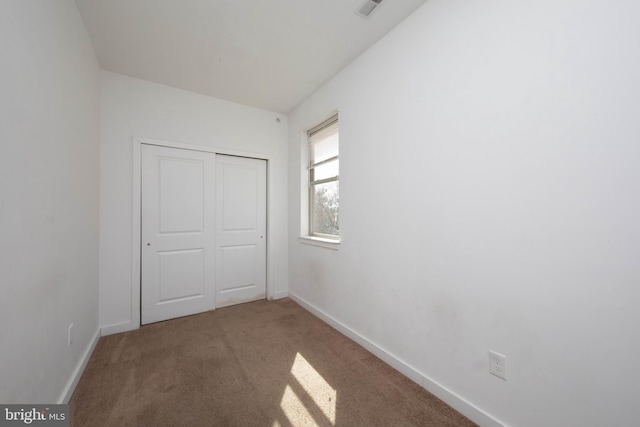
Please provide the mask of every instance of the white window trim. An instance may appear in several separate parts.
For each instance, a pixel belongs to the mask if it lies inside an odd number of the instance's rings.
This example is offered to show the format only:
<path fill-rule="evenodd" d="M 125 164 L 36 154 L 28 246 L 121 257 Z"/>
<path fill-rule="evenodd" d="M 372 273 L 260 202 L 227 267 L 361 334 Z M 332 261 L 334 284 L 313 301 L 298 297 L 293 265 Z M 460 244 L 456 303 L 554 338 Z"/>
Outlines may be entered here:
<path fill-rule="evenodd" d="M 334 250 L 339 250 L 340 246 L 340 240 L 334 239 L 327 239 L 321 238 L 314 236 L 303 236 L 305 235 L 299 237 L 299 242 L 303 244 L 311 245 Z"/>
<path fill-rule="evenodd" d="M 301 184 L 301 204 L 300 217 L 301 221 L 300 226 L 300 235 L 298 239 L 299 243 L 314 246 L 335 250 L 339 250 L 342 237 L 334 238 L 326 238 L 310 235 L 309 222 L 309 168 L 309 143 L 307 130 L 311 129 L 315 126 L 309 126 L 306 130 L 300 132 L 301 146 L 300 160 L 301 172 L 300 180 Z M 339 116 L 339 110 L 334 110 L 331 114 L 327 115 L 324 119 L 314 123 L 321 123 L 329 119 L 334 116 Z"/>
<path fill-rule="evenodd" d="M 302 209 L 301 212 L 306 221 L 306 225 L 302 226 L 301 235 L 300 237 L 306 239 L 303 243 L 308 243 L 310 244 L 319 243 L 318 246 L 329 247 L 333 247 L 340 242 L 340 235 L 335 236 L 331 235 L 324 235 L 320 233 L 312 233 L 311 230 L 311 213 L 311 185 L 310 176 L 312 168 L 310 165 L 309 152 L 309 133 L 312 132 L 320 131 L 333 123 L 339 123 L 339 112 L 335 110 L 323 120 L 313 126 L 308 127 L 303 133 L 303 137 L 302 164 L 304 168 L 303 176 L 305 189 L 302 192 L 303 202 L 306 200 L 307 207 Z M 339 181 L 339 175 L 334 179 L 329 179 L 326 181 Z"/>

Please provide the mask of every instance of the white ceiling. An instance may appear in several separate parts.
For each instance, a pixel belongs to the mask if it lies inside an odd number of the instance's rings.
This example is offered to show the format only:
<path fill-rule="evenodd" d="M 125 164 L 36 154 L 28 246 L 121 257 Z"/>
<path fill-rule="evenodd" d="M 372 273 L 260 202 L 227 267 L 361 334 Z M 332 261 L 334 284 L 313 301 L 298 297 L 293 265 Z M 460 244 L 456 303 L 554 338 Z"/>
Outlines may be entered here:
<path fill-rule="evenodd" d="M 367 0 L 75 0 L 103 69 L 252 106 L 283 113 L 287 113 L 427 0 L 384 0 L 367 20 L 355 13 Z"/>

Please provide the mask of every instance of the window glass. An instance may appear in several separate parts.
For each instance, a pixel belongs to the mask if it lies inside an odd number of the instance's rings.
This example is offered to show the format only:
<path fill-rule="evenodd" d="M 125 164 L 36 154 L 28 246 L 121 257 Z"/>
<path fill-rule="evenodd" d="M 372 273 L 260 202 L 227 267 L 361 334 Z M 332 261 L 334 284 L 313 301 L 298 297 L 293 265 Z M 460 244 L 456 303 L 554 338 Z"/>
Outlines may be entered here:
<path fill-rule="evenodd" d="M 319 163 L 328 159 L 338 156 L 338 131 L 336 128 L 335 131 L 325 137 L 320 133 L 314 136 L 317 141 L 310 146 L 312 156 L 314 163 Z"/>
<path fill-rule="evenodd" d="M 339 202 L 338 181 L 333 181 L 313 186 L 312 195 L 314 201 L 312 214 L 313 222 L 313 228 L 316 234 L 339 236 L 339 227 L 338 208 Z"/>
<path fill-rule="evenodd" d="M 313 175 L 312 180 L 316 181 L 338 176 L 339 168 L 339 162 L 336 158 L 336 160 L 314 167 L 311 171 Z"/>
<path fill-rule="evenodd" d="M 309 162 L 308 166 L 309 176 L 309 235 L 339 240 L 339 137 L 338 118 L 335 116 L 308 131 L 309 149 Z"/>

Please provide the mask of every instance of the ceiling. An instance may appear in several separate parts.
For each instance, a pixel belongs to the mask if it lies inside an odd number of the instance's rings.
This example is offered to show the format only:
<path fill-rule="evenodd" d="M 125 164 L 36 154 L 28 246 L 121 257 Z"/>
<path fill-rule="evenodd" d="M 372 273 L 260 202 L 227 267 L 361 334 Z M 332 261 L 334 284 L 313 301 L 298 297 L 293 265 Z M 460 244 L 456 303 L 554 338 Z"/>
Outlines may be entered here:
<path fill-rule="evenodd" d="M 384 0 L 368 19 L 355 14 L 367 0 L 75 0 L 102 68 L 114 72 L 276 112 L 287 113 L 427 0 Z"/>

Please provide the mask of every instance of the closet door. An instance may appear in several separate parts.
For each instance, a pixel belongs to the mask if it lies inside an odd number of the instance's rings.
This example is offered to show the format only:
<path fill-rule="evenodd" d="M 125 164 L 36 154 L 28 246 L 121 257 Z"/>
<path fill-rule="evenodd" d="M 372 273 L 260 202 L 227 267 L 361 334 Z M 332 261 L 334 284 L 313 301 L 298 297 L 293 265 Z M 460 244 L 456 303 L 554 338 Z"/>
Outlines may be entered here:
<path fill-rule="evenodd" d="M 216 307 L 219 307 L 266 298 L 266 160 L 220 155 L 216 155 L 216 162 L 216 271 Z"/>
<path fill-rule="evenodd" d="M 142 145 L 142 232 L 141 323 L 146 324 L 214 309 L 215 303 L 215 154 L 204 152 L 149 145 Z"/>

